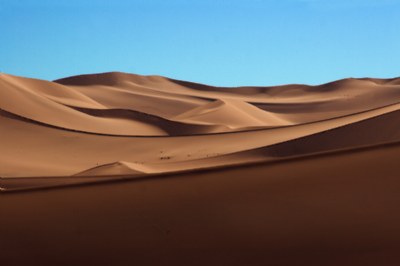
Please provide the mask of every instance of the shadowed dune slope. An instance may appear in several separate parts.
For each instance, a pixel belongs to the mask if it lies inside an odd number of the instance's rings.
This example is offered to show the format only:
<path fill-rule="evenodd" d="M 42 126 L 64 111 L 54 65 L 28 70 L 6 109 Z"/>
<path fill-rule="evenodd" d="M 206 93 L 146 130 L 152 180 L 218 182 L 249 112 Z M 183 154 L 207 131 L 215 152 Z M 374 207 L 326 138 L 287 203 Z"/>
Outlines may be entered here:
<path fill-rule="evenodd" d="M 63 185 L 67 177 L 73 177 L 80 182 L 88 178 L 112 176 L 144 177 L 153 175 L 283 159 L 313 154 L 400 141 L 400 79 L 349 78 L 316 86 L 300 85 L 290 85 L 266 87 L 218 87 L 155 76 L 145 76 L 116 72 L 75 76 L 57 80 L 53 82 L 4 74 L 0 74 L 0 138 L 2 149 L 0 156 L 0 177 L 13 181 L 13 189 L 35 187 L 35 178 L 40 181 L 36 186 L 47 186 L 41 177 L 48 177 L 49 183 Z M 11 189 L 3 184 L 2 189 Z"/>
<path fill-rule="evenodd" d="M 400 226 L 399 199 L 400 182 L 398 177 L 400 149 L 399 145 L 391 145 L 354 152 L 348 152 L 301 159 L 275 164 L 262 164 L 140 180 L 21 193 L 11 193 L 0 195 L 1 205 L 0 233 L 2 244 L 2 265 L 31 265 L 33 260 L 38 265 L 164 265 L 243 265 L 365 266 L 399 265 Z"/>

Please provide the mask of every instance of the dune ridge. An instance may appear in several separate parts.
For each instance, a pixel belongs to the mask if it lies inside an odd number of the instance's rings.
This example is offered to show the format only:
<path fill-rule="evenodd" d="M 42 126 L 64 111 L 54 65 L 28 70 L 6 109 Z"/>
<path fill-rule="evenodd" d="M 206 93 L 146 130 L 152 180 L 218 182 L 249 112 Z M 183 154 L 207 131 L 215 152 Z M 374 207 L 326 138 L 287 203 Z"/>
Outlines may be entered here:
<path fill-rule="evenodd" d="M 40 187 L 57 184 L 65 184 L 68 177 L 74 177 L 77 184 L 90 177 L 122 176 L 141 177 L 152 175 L 276 160 L 318 153 L 400 141 L 399 113 L 400 109 L 400 79 L 353 78 L 340 80 L 316 86 L 298 84 L 267 87 L 216 87 L 158 76 L 145 76 L 115 72 L 74 76 L 53 81 L 47 81 L 4 74 L 0 74 L 0 139 L 2 146 L 0 157 L 0 177 L 14 180 L 12 188 L 2 183 L 0 187 L 4 190 L 12 190 L 35 187 L 35 180 L 42 180 L 36 184 Z"/>

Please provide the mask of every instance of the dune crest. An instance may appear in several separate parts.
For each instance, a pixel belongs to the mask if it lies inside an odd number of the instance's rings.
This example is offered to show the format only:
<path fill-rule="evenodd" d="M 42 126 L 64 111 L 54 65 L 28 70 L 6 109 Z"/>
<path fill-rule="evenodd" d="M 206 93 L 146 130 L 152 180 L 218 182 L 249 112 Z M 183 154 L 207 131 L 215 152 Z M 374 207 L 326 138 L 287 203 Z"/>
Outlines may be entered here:
<path fill-rule="evenodd" d="M 225 167 L 235 165 L 271 161 L 368 146 L 400 141 L 400 127 L 397 121 L 400 108 L 400 79 L 349 78 L 315 86 L 297 84 L 266 87 L 219 87 L 156 76 L 146 76 L 116 72 L 74 76 L 53 81 L 48 81 L 21 77 L 5 74 L 0 74 L 0 138 L 2 149 L 0 156 L 0 177 L 8 179 L 2 190 L 30 187 L 51 185 L 82 182 L 86 177 L 91 179 L 122 176 L 143 177 L 149 175 Z M 68 177 L 76 178 L 67 182 Z"/>
<path fill-rule="evenodd" d="M 210 124 L 223 125 L 233 129 L 256 127 L 275 127 L 279 126 L 290 125 L 290 122 L 281 118 L 277 115 L 260 109 L 248 103 L 234 99 L 219 99 L 195 108 L 184 113 L 174 117 L 175 120 L 198 124 Z"/>
<path fill-rule="evenodd" d="M 115 175 L 142 175 L 147 173 L 151 173 L 151 170 L 141 164 L 122 161 L 118 161 L 113 163 L 101 165 L 95 167 L 75 174 L 75 176 L 94 176 Z"/>

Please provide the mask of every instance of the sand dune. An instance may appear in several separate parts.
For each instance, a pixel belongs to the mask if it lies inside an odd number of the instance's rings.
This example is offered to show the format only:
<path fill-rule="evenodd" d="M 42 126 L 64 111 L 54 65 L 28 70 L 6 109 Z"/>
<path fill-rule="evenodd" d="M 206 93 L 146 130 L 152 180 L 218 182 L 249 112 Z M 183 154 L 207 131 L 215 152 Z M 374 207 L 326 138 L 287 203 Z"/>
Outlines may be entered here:
<path fill-rule="evenodd" d="M 290 125 L 290 122 L 280 118 L 278 115 L 269 113 L 243 101 L 241 101 L 234 99 L 219 99 L 195 108 L 191 110 L 174 117 L 174 120 L 179 121 L 196 124 L 207 124 L 222 125 L 232 129 L 248 128 L 253 127 L 274 127 Z"/>
<path fill-rule="evenodd" d="M 0 196 L 0 229 L 3 265 L 31 265 L 33 260 L 37 265 L 178 265 L 270 265 L 279 266 L 294 265 L 315 266 L 328 265 L 365 266 L 398 265 L 400 261 L 398 250 L 400 243 L 399 189 L 400 183 L 398 179 L 400 146 L 396 144 L 287 161 L 283 163 L 254 165 L 166 176 L 162 178 L 151 178 L 127 182 L 115 182 L 102 185 L 74 187 L 21 193 L 6 193 Z M 42 178 L 34 182 L 49 185 L 53 179 L 46 180 Z M 18 188 L 18 180 L 14 179 L 7 185 Z M 83 177 L 93 182 L 99 181 L 99 177 Z M 71 177 L 63 180 L 65 186 L 73 179 L 78 177 Z"/>
<path fill-rule="evenodd" d="M 291 85 L 268 87 L 215 87 L 157 76 L 144 76 L 116 72 L 76 76 L 50 82 L 4 74 L 0 75 L 0 136 L 3 151 L 0 155 L 0 175 L 3 189 L 8 189 L 4 178 L 13 183 L 12 189 L 35 187 L 34 180 L 39 180 L 37 186 L 47 186 L 40 177 L 49 177 L 49 185 L 64 184 L 67 177 L 72 176 L 102 177 L 107 176 L 143 177 L 152 175 L 275 160 L 391 142 L 400 141 L 400 129 L 397 122 L 400 108 L 400 79 L 345 79 L 317 86 Z"/>
<path fill-rule="evenodd" d="M 112 175 L 116 176 L 121 175 L 142 175 L 151 171 L 144 166 L 140 164 L 120 161 L 121 162 L 114 162 L 114 163 L 97 166 L 93 168 L 84 171 L 76 174 L 75 176 L 108 176 Z"/>
<path fill-rule="evenodd" d="M 400 265 L 399 249 L 400 245 L 398 207 L 400 136 L 400 79 L 353 78 L 340 80 L 316 86 L 294 85 L 267 87 L 217 87 L 160 77 L 113 72 L 64 78 L 53 82 L 4 74 L 0 74 L 0 192 L 9 192 L 0 194 L 0 238 L 1 262 L 6 265 L 31 265 L 33 261 L 41 265 L 317 265 Z"/>

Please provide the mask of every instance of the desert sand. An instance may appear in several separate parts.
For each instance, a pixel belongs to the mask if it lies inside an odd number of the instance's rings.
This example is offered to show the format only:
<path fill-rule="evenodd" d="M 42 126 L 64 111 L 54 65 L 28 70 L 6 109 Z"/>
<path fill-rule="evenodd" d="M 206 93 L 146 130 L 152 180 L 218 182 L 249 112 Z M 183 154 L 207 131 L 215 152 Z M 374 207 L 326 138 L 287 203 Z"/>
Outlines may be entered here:
<path fill-rule="evenodd" d="M 2 149 L 0 156 L 0 172 L 2 190 L 21 189 L 56 185 L 58 177 L 61 186 L 68 176 L 70 182 L 113 176 L 141 177 L 160 174 L 275 160 L 289 157 L 396 141 L 400 139 L 400 131 L 397 126 L 400 103 L 400 79 L 346 79 L 318 86 L 292 85 L 272 87 L 252 87 L 222 88 L 175 80 L 157 76 L 143 76 L 115 72 L 98 74 L 75 76 L 51 82 L 2 74 L 0 78 L 0 137 Z M 42 178 L 47 176 L 48 184 Z"/>
<path fill-rule="evenodd" d="M 158 76 L 149 76 L 113 72 L 76 76 L 50 81 L 27 78 L 4 74 L 0 74 L 0 187 L 3 192 L 0 196 L 0 248 L 5 265 L 82 265 L 304 265 L 400 265 L 400 217 L 398 213 L 400 203 L 398 174 L 400 170 L 400 79 L 344 79 L 316 86 L 290 85 L 267 87 L 216 87 Z"/>

